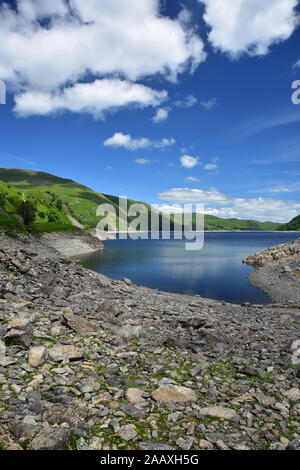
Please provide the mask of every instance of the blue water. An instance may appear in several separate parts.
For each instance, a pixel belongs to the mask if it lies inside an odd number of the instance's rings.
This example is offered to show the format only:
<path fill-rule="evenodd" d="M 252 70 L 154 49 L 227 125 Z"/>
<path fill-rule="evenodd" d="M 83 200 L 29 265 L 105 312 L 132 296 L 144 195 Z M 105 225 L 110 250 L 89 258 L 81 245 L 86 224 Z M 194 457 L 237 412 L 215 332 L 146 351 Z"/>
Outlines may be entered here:
<path fill-rule="evenodd" d="M 164 291 L 193 295 L 198 294 L 204 297 L 228 301 L 234 303 L 250 302 L 255 303 L 269 303 L 270 299 L 258 289 L 250 285 L 246 276 L 254 269 L 241 263 L 249 255 L 280 243 L 285 243 L 299 237 L 299 233 L 253 232 L 249 233 L 237 232 L 220 232 L 206 233 L 204 247 L 201 251 L 185 251 L 185 240 L 114 240 L 104 242 L 104 251 L 82 258 L 82 264 L 86 267 L 114 279 L 129 278 L 136 284 L 158 289 Z"/>

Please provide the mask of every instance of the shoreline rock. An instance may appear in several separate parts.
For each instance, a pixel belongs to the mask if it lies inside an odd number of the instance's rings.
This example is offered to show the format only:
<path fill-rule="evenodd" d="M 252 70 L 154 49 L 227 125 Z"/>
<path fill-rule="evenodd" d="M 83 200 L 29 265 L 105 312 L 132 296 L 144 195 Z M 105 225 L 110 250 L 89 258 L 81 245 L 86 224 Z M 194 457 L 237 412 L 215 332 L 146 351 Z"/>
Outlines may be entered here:
<path fill-rule="evenodd" d="M 243 262 L 254 267 L 255 271 L 251 273 L 248 277 L 250 283 L 264 292 L 275 302 L 279 302 L 285 304 L 300 305 L 300 238 L 294 241 L 284 244 L 277 245 L 261 252 L 251 255 L 246 259 Z"/>
<path fill-rule="evenodd" d="M 83 230 L 78 232 L 66 233 L 58 232 L 43 235 L 42 240 L 45 244 L 52 248 L 56 250 L 64 256 L 68 258 L 80 257 L 95 252 L 99 251 L 103 249 L 103 244 L 96 236 L 93 232 L 87 232 Z"/>
<path fill-rule="evenodd" d="M 214 300 L 156 291 L 124 281 L 115 281 L 84 268 L 46 244 L 45 240 L 32 237 L 7 238 L 0 233 L 0 339 L 1 351 L 0 374 L 0 446 L 5 449 L 55 450 L 72 449 L 192 449 L 274 449 L 299 448 L 300 430 L 300 375 L 298 366 L 291 361 L 296 355 L 294 347 L 299 339 L 299 305 L 281 304 L 239 306 Z M 18 329 L 17 336 L 9 333 Z M 163 390 L 164 396 L 155 394 Z"/>

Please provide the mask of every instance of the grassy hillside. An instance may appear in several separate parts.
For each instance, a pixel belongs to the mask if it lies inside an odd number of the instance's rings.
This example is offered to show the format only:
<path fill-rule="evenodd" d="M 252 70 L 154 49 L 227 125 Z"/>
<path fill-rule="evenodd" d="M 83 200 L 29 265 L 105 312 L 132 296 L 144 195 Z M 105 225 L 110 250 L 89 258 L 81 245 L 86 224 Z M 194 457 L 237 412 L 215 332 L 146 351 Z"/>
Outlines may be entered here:
<path fill-rule="evenodd" d="M 222 230 L 237 231 L 235 230 L 247 231 L 272 230 L 276 230 L 280 224 L 272 222 L 260 222 L 253 220 L 245 220 L 233 218 L 229 219 L 225 219 L 210 215 L 205 215 L 205 230 Z"/>
<path fill-rule="evenodd" d="M 284 224 L 279 226 L 278 230 L 283 231 L 300 231 L 300 215 L 298 215 L 289 222 L 290 223 Z"/>
<path fill-rule="evenodd" d="M 62 207 L 56 224 L 70 227 L 70 216 L 74 219 L 86 229 L 95 228 L 101 218 L 96 216 L 97 207 L 101 204 L 110 204 L 115 208 L 117 216 L 117 228 L 119 228 L 119 201 L 117 197 L 109 195 L 98 193 L 85 186 L 68 179 L 64 179 L 47 173 L 28 170 L 8 169 L 0 169 L 0 180 L 10 185 L 10 191 L 19 194 L 19 197 L 30 198 L 36 201 L 40 210 L 46 213 L 46 217 L 42 220 L 38 216 L 35 225 L 40 231 L 50 229 L 53 222 L 48 221 L 48 214 L 51 209 L 55 210 L 55 203 L 56 199 L 62 201 Z M 50 207 L 45 207 L 42 202 L 48 193 L 50 199 L 50 203 L 53 198 L 54 204 L 50 204 Z M 148 219 L 150 223 L 151 206 L 146 204 L 148 211 Z M 138 201 L 128 200 L 128 209 Z M 16 213 L 16 204 L 14 208 L 10 207 L 10 214 Z M 169 218 L 160 213 L 160 224 L 163 218 Z M 3 208 L 7 213 L 8 206 Z M 110 220 L 114 220 L 111 215 Z M 45 222 L 49 224 L 44 226 Z M 173 228 L 173 222 L 170 227 Z"/>
<path fill-rule="evenodd" d="M 4 183 L 0 181 L 0 228 L 12 231 L 24 232 L 31 231 L 38 233 L 61 230 L 73 230 L 74 228 L 69 218 L 69 210 L 66 204 L 55 194 L 50 191 L 37 190 L 33 191 L 29 189 L 25 190 L 17 188 L 9 184 Z"/>
<path fill-rule="evenodd" d="M 119 199 L 114 196 L 98 193 L 87 187 L 71 180 L 62 178 L 46 173 L 29 170 L 9 169 L 0 169 L 0 227 L 16 226 L 20 229 L 27 229 L 22 224 L 19 207 L 23 200 L 31 200 L 35 208 L 35 220 L 32 227 L 38 232 L 74 229 L 72 222 L 76 222 L 86 229 L 95 228 L 100 219 L 96 214 L 97 206 L 105 203 L 113 205 L 118 217 L 119 211 Z M 269 222 L 263 223 L 251 220 L 226 219 L 205 215 L 205 230 L 276 230 L 280 224 Z M 167 220 L 168 216 L 159 214 L 161 228 L 163 219 Z M 150 218 L 151 206 L 146 204 L 148 211 L 148 219 L 150 227 Z M 128 209 L 138 201 L 128 200 Z M 171 230 L 174 229 L 174 220 L 171 215 Z M 117 217 L 117 228 L 119 228 L 119 221 Z"/>

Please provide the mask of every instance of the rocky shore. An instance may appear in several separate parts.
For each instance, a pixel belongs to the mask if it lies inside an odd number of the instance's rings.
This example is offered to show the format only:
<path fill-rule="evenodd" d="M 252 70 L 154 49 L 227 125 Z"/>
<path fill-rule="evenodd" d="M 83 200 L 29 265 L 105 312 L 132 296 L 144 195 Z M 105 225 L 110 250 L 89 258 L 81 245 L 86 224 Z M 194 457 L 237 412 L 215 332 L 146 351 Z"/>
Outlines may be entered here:
<path fill-rule="evenodd" d="M 42 237 L 42 241 L 48 246 L 54 249 L 59 252 L 64 256 L 68 258 L 75 258 L 73 257 L 89 254 L 103 249 L 103 245 L 101 241 L 97 238 L 95 233 L 91 233 L 83 231 L 80 231 L 72 233 L 54 233 L 46 234 Z"/>
<path fill-rule="evenodd" d="M 300 340 L 299 325 L 299 304 L 237 305 L 202 298 L 165 293 L 132 284 L 130 280 L 115 281 L 85 269 L 64 256 L 45 239 L 39 240 L 29 237 L 9 238 L 0 234 L 0 445 L 2 449 L 54 450 L 171 449 L 197 450 L 214 449 L 299 449 L 300 445 L 300 372 L 293 358 L 297 356 L 296 341 Z"/>
<path fill-rule="evenodd" d="M 243 262 L 256 268 L 257 269 L 247 277 L 251 283 L 266 293 L 273 301 L 283 303 L 289 305 L 300 305 L 300 238 L 296 240 L 285 244 L 281 244 L 250 256 Z"/>

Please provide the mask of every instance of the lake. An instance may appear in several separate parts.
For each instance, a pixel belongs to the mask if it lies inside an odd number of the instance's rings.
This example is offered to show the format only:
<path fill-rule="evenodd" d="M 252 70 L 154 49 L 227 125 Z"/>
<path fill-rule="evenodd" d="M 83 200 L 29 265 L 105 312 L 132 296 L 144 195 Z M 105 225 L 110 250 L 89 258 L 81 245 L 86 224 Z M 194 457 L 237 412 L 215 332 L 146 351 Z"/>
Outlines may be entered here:
<path fill-rule="evenodd" d="M 117 280 L 125 277 L 129 278 L 136 284 L 170 292 L 192 295 L 198 294 L 203 297 L 222 300 L 234 303 L 250 302 L 263 304 L 270 303 L 270 299 L 262 292 L 250 284 L 247 279 L 248 274 L 254 269 L 249 266 L 245 265 L 241 261 L 251 254 L 265 249 L 280 243 L 284 243 L 294 240 L 299 237 L 299 233 L 257 232 L 205 232 L 204 248 L 199 251 L 185 251 L 185 240 L 140 240 L 113 240 L 104 242 L 104 251 L 80 259 L 83 266 Z"/>

